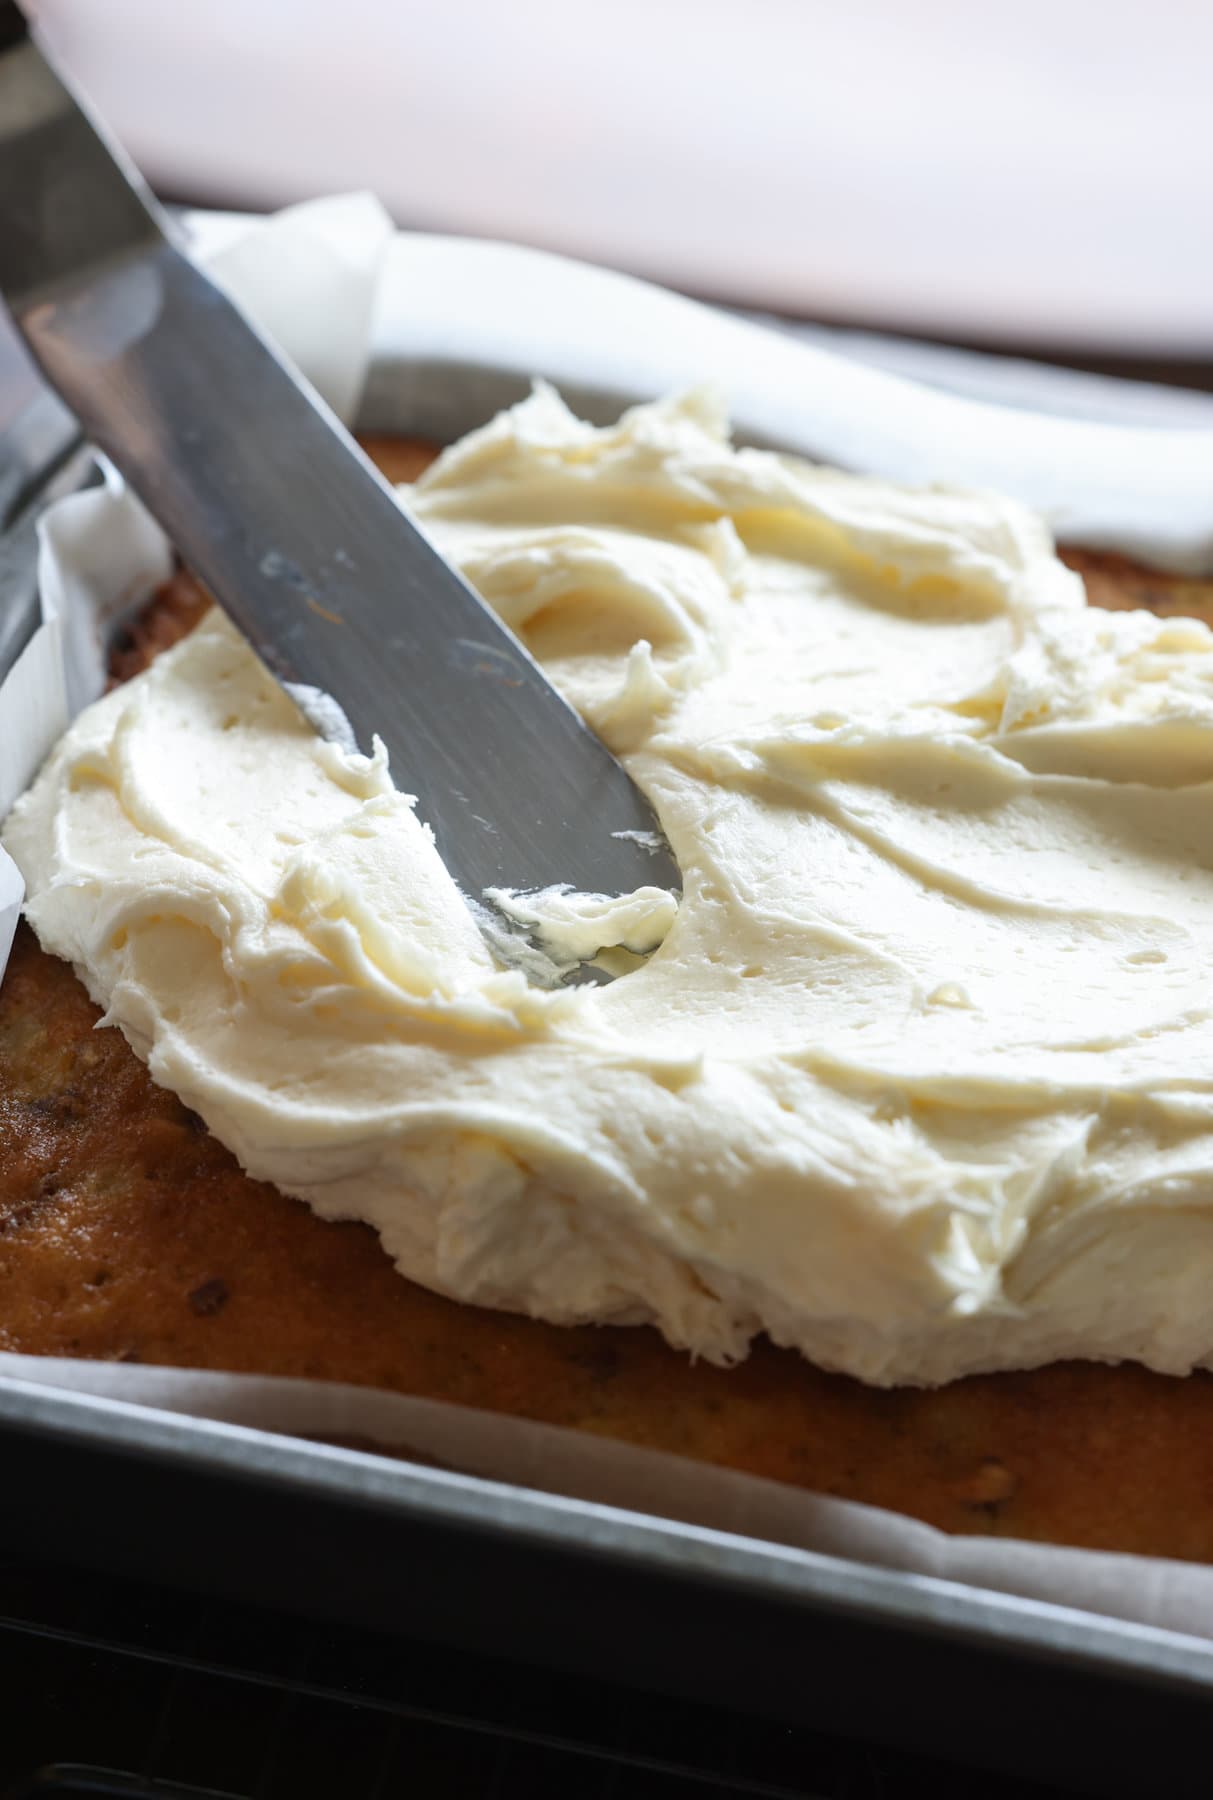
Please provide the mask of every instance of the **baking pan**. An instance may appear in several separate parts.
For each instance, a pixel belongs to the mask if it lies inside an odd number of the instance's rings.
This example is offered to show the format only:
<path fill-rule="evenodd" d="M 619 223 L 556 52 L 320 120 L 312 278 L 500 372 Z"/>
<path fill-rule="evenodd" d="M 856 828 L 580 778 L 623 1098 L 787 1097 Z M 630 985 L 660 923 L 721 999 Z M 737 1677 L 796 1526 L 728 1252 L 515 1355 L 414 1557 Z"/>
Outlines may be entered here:
<path fill-rule="evenodd" d="M 8 1542 L 87 1565 L 528 1661 L 599 1676 L 913 1748 L 1095 1794 L 1206 1793 L 1202 1761 L 1213 1720 L 1213 1643 L 1074 1611 L 378 1457 L 14 1381 L 0 1384 L 0 1522 Z M 369 387 L 365 424 L 419 435 L 451 437 L 482 421 L 524 389 L 519 374 L 397 354 L 380 359 Z M 12 497 L 0 574 L 0 612 L 33 581 L 31 515 L 40 491 L 31 458 L 46 416 L 18 422 L 23 471 Z M 42 492 L 85 477 L 64 433 L 51 431 L 42 460 Z M 574 386 L 569 398 L 596 416 L 640 395 Z"/>
<path fill-rule="evenodd" d="M 533 1663 L 623 1681 L 843 1733 L 862 1735 L 1094 1794 L 1206 1794 L 1213 1644 L 1033 1603 L 372 1456 L 12 1382 L 0 1392 L 0 1449 L 5 1457 L 0 1520 L 7 1541 L 100 1568 Z"/>

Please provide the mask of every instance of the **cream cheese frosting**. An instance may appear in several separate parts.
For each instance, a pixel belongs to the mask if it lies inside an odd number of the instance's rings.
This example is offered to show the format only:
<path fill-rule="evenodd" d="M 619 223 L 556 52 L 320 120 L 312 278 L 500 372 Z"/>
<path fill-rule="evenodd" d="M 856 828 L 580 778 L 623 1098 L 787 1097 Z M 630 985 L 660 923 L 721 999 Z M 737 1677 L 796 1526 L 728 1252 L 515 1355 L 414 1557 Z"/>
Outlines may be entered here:
<path fill-rule="evenodd" d="M 872 1383 L 923 1382 L 1070 1356 L 1132 1358 L 1179 1373 L 1213 1354 L 1213 637 L 1199 622 L 1091 610 L 1038 520 L 994 496 L 900 489 L 731 445 L 708 395 L 633 409 L 612 429 L 589 428 L 544 388 L 446 453 L 402 502 L 534 653 L 650 796 L 684 873 L 682 904 L 656 890 L 612 904 L 558 892 L 506 900 L 560 957 L 614 941 L 626 971 L 608 986 L 549 990 L 496 963 L 407 795 L 408 772 L 321 741 L 219 616 L 77 719 L 5 826 L 40 940 L 74 963 L 106 1016 L 244 1163 L 327 1217 L 368 1220 L 404 1274 L 457 1298 L 562 1321 L 655 1322 L 672 1343 L 721 1363 L 740 1358 L 758 1331 Z"/>

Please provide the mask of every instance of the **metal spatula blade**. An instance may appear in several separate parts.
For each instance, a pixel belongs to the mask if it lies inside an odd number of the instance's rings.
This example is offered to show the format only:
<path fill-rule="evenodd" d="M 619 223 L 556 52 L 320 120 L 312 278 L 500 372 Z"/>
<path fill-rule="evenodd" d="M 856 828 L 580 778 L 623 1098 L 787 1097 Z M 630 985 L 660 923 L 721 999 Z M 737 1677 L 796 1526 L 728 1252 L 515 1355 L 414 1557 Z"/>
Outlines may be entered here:
<path fill-rule="evenodd" d="M 177 248 L 138 177 L 106 143 L 26 34 L 16 8 L 0 0 L 0 291 L 48 378 L 280 681 L 321 688 L 339 703 L 364 751 L 377 733 L 387 745 L 396 786 L 415 795 L 452 875 L 473 898 L 491 886 L 528 890 L 565 882 L 582 891 L 617 894 L 645 885 L 679 886 L 678 870 L 644 797 L 514 638 L 408 520 L 393 494 L 318 397 L 282 363 L 232 303 Z"/>

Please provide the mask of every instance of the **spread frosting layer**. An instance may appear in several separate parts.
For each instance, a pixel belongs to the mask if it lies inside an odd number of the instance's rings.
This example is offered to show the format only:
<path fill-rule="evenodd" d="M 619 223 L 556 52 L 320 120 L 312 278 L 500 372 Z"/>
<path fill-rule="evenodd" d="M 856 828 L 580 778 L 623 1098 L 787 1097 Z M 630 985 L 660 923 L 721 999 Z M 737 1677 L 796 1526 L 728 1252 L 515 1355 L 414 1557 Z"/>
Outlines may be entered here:
<path fill-rule="evenodd" d="M 1039 523 L 1007 501 L 953 492 L 903 490 L 732 447 L 705 395 L 634 410 L 611 430 L 590 429 L 542 390 L 445 454 L 403 502 L 538 657 L 651 796 L 685 875 L 681 906 L 655 891 L 613 905 L 557 893 L 506 901 L 560 955 L 615 941 L 626 969 L 610 986 L 548 991 L 495 962 L 407 797 L 408 772 L 322 742 L 219 617 L 78 718 L 8 822 L 3 841 L 26 875 L 29 915 L 44 945 L 75 963 L 107 1017 L 249 1168 L 331 1217 L 367 1219 L 404 1273 L 455 1297 L 565 1321 L 656 1322 L 671 1342 L 721 1362 L 740 1357 L 757 1331 L 873 1382 L 924 1382 L 1066 1356 L 1129 1357 L 1178 1372 L 1213 1355 L 1213 635 L 1199 622 L 1092 611 Z"/>

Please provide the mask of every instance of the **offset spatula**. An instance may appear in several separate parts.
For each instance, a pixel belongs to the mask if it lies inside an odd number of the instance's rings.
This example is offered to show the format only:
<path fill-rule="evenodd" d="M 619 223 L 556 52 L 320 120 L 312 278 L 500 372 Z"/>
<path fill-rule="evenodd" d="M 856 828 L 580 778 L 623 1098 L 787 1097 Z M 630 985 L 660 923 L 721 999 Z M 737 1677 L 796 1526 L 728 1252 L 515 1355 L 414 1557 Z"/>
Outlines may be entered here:
<path fill-rule="evenodd" d="M 583 891 L 616 894 L 647 884 L 677 887 L 679 874 L 644 796 L 553 688 L 522 646 L 409 522 L 390 489 L 306 382 L 282 363 L 237 309 L 171 241 L 164 221 L 133 169 L 106 143 L 34 45 L 12 0 L 0 0 L 0 292 L 50 381 L 280 681 L 323 689 L 339 703 L 364 751 L 376 732 L 387 745 L 396 786 L 415 795 L 454 879 L 477 900 L 490 885 L 527 890 L 566 882 Z"/>

